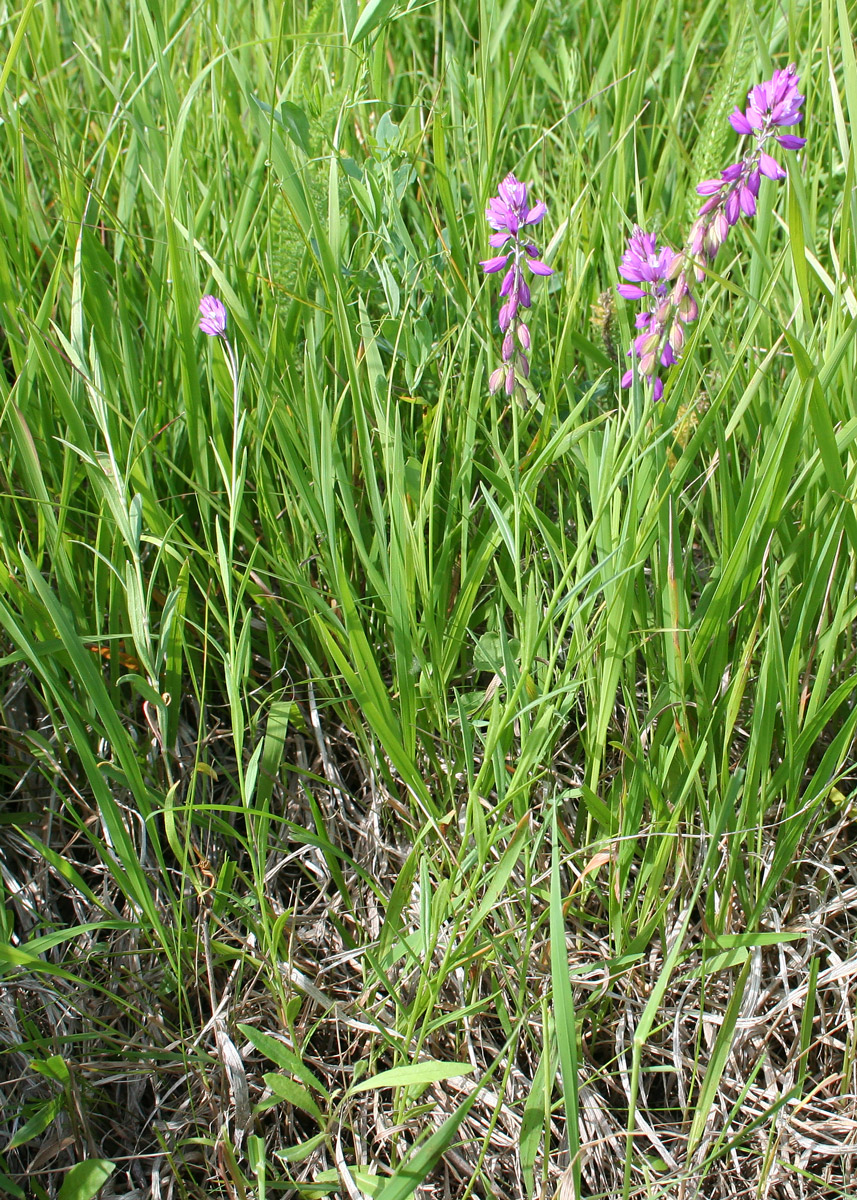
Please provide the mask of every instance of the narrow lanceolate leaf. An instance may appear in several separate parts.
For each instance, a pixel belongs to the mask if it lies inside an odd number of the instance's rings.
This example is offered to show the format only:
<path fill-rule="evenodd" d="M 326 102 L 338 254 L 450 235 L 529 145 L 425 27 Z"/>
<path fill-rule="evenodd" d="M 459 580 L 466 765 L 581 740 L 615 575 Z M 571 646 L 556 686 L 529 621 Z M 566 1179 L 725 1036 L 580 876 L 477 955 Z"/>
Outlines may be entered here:
<path fill-rule="evenodd" d="M 331 1095 L 325 1086 L 295 1052 L 285 1045 L 282 1041 L 247 1024 L 239 1024 L 238 1028 L 257 1050 L 286 1071 L 296 1076 L 309 1087 L 314 1089 L 327 1100 Z"/>
<path fill-rule="evenodd" d="M 521 1124 L 519 1143 L 522 1170 L 528 1194 L 532 1194 L 535 1184 L 534 1168 L 539 1147 L 545 1132 L 546 1117 L 550 1098 L 545 1095 L 545 1080 L 548 1072 L 550 1059 L 550 1047 L 545 1045 L 532 1081 L 532 1085 L 525 1102 Z"/>
<path fill-rule="evenodd" d="M 384 1186 L 380 1194 L 381 1200 L 407 1200 L 425 1180 L 454 1138 L 460 1126 L 479 1098 L 481 1089 L 478 1084 L 466 1099 L 404 1164 L 397 1168 L 389 1181 Z"/>
<path fill-rule="evenodd" d="M 431 1083 L 464 1076 L 471 1074 L 474 1068 L 472 1064 L 463 1062 L 446 1062 L 435 1060 L 426 1060 L 383 1071 L 370 1078 L 362 1080 L 350 1089 L 351 1095 L 363 1092 L 383 1088 L 421 1086 Z"/>
<path fill-rule="evenodd" d="M 741 1011 L 746 982 L 753 963 L 752 958 L 748 958 L 734 983 L 731 998 L 724 1014 L 710 1055 L 707 1069 L 694 1108 L 693 1118 L 687 1144 L 687 1156 L 689 1163 L 702 1136 L 724 1072 L 732 1047 L 736 1024 Z"/>
<path fill-rule="evenodd" d="M 57 1096 L 41 1104 L 33 1114 L 15 1133 L 4 1147 L 4 1153 L 26 1144 L 41 1135 L 55 1119 L 63 1107 L 63 1096 Z"/>
<path fill-rule="evenodd" d="M 579 1125 L 577 1033 L 574 1000 L 571 986 L 561 892 L 557 812 L 553 809 L 550 890 L 550 953 L 554 1027 L 561 1075 L 566 1123 L 566 1132 L 575 1197 L 580 1196 L 580 1132 Z"/>

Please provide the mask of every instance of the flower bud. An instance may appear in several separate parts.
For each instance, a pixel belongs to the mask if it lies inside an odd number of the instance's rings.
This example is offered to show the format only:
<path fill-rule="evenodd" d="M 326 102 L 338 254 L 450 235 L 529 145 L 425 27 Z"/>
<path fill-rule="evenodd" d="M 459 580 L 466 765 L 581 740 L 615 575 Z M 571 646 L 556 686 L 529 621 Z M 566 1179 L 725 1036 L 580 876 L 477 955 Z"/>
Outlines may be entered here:
<path fill-rule="evenodd" d="M 678 279 L 681 276 L 686 264 L 686 256 L 683 251 L 676 254 L 668 271 L 665 278 L 670 281 Z"/>
<path fill-rule="evenodd" d="M 497 392 L 503 385 L 506 374 L 506 368 L 501 366 L 495 369 L 491 374 L 489 378 L 489 391 L 493 394 Z"/>

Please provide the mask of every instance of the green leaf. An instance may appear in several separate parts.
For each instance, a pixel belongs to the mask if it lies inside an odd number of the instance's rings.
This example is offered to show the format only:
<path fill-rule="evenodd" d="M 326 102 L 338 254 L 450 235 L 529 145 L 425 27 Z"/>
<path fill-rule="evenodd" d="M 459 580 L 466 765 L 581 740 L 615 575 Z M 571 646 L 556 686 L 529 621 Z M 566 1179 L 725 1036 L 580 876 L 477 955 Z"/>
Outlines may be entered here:
<path fill-rule="evenodd" d="M 9 49 L 6 54 L 3 69 L 0 75 L 0 94 L 3 93 L 14 65 L 21 45 L 25 37 L 30 18 L 35 4 L 35 0 L 28 0 L 26 7 L 23 12 Z"/>
<path fill-rule="evenodd" d="M 395 1174 L 380 1192 L 381 1200 L 406 1200 L 425 1179 L 453 1140 L 458 1129 L 481 1093 L 481 1087 L 475 1087 L 470 1095 L 459 1107 L 410 1159 L 398 1168 Z"/>
<path fill-rule="evenodd" d="M 562 1080 L 568 1144 L 575 1197 L 580 1195 L 580 1136 L 579 1131 L 577 1041 L 575 1008 L 570 980 L 565 925 L 563 914 L 559 872 L 559 854 L 557 810 L 553 806 L 550 902 L 550 954 L 554 1023 Z"/>
<path fill-rule="evenodd" d="M 0 1186 L 12 1200 L 27 1200 L 26 1195 L 22 1189 L 17 1186 L 9 1177 L 0 1171 Z"/>
<path fill-rule="evenodd" d="M 399 935 L 402 910 L 410 895 L 411 887 L 417 864 L 417 852 L 412 850 L 399 872 L 386 906 L 384 922 L 378 940 L 378 958 L 384 967 L 389 967 L 394 959 L 388 955 L 395 940 Z"/>
<path fill-rule="evenodd" d="M 69 1080 L 70 1074 L 68 1066 L 63 1058 L 58 1055 L 53 1055 L 45 1060 L 31 1060 L 30 1065 L 31 1069 L 64 1086 Z"/>
<path fill-rule="evenodd" d="M 307 1086 L 312 1088 L 326 1099 L 330 1099 L 330 1094 L 324 1085 L 293 1051 L 286 1046 L 280 1040 L 262 1032 L 249 1025 L 238 1023 L 238 1029 L 250 1041 L 254 1048 L 284 1070 L 302 1080 Z"/>
<path fill-rule="evenodd" d="M 262 810 L 269 804 L 282 760 L 286 735 L 290 719 L 294 716 L 296 708 L 293 702 L 273 701 L 269 710 L 255 796 L 255 808 Z"/>
<path fill-rule="evenodd" d="M 688 1162 L 695 1150 L 704 1131 L 707 1119 L 718 1090 L 723 1073 L 731 1051 L 734 1032 L 744 997 L 745 984 L 753 961 L 748 958 L 735 982 L 733 993 L 722 1019 L 699 1095 L 694 1107 L 694 1115 L 688 1139 Z"/>
<path fill-rule="evenodd" d="M 385 21 L 395 6 L 397 0 L 368 0 L 354 27 L 351 37 L 352 45 L 364 39 L 380 25 Z"/>
<path fill-rule="evenodd" d="M 546 1063 L 550 1055 L 547 1045 L 543 1050 L 524 1107 L 519 1138 L 521 1166 L 527 1195 L 532 1195 L 535 1189 L 534 1166 L 542 1136 L 545 1131 L 545 1122 L 547 1098 L 545 1092 Z"/>
<path fill-rule="evenodd" d="M 288 1076 L 277 1073 L 267 1073 L 262 1076 L 265 1083 L 271 1090 L 276 1098 L 289 1104 L 309 1114 L 323 1127 L 326 1123 L 325 1118 L 317 1104 L 308 1091 Z M 271 1100 L 262 1101 L 262 1106 L 266 1108 L 271 1106 Z"/>
<path fill-rule="evenodd" d="M 379 147 L 386 149 L 394 143 L 398 141 L 400 134 L 400 128 L 392 119 L 390 112 L 386 111 L 382 115 L 377 125 L 375 132 L 376 141 Z"/>
<path fill-rule="evenodd" d="M 66 1173 L 59 1191 L 57 1200 L 93 1200 L 115 1170 L 115 1164 L 107 1160 L 93 1159 L 75 1165 Z"/>
<path fill-rule="evenodd" d="M 310 140 L 310 124 L 305 112 L 298 105 L 285 100 L 280 107 L 278 115 L 280 121 L 287 131 L 291 139 L 308 157 L 311 153 Z"/>
<path fill-rule="evenodd" d="M 5 1148 L 4 1153 L 27 1143 L 42 1134 L 54 1120 L 63 1106 L 63 1096 L 57 1096 L 48 1101 L 38 1109 L 35 1113 L 13 1136 Z"/>
<path fill-rule="evenodd" d="M 437 1060 L 427 1060 L 417 1063 L 409 1064 L 384 1071 L 353 1086 L 350 1090 L 351 1095 L 371 1090 L 401 1086 L 418 1086 L 468 1075 L 474 1070 L 472 1064 L 460 1062 L 444 1062 Z"/>
<path fill-rule="evenodd" d="M 292 1163 L 299 1163 L 303 1161 L 326 1141 L 326 1133 L 322 1132 L 315 1135 L 306 1141 L 294 1146 L 273 1151 L 274 1156 L 282 1161 Z"/>

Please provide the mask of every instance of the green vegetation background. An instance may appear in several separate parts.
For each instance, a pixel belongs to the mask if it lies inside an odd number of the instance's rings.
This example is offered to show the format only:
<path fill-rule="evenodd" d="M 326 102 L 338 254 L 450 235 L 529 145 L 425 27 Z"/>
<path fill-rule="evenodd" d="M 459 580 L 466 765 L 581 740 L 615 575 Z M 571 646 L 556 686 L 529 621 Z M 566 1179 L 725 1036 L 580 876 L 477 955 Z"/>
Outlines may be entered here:
<path fill-rule="evenodd" d="M 324 1194 L 354 1187 L 395 1200 L 443 1173 L 454 1195 L 531 1195 L 563 1178 L 570 1195 L 623 1194 L 728 1178 L 740 1149 L 763 1184 L 775 1162 L 752 1136 L 832 1072 L 850 1095 L 851 1041 L 833 1065 L 818 1048 L 812 913 L 831 913 L 840 960 L 853 947 L 844 905 L 824 907 L 851 870 L 830 848 L 846 839 L 854 786 L 857 347 L 855 156 L 857 73 L 848 4 L 463 0 L 458 4 L 75 2 L 28 2 L 0 11 L 0 325 L 0 578 L 3 884 L 0 1184 L 12 1195 L 90 1197 L 104 1179 L 170 1178 L 178 1196 Z M 788 155 L 789 181 L 763 184 L 757 219 L 737 226 L 702 291 L 701 314 L 661 406 L 617 386 L 634 314 L 611 298 L 626 237 L 635 221 L 679 246 L 695 207 L 695 184 L 737 156 L 728 113 L 752 85 L 793 60 L 804 82 L 806 152 Z M 539 235 L 555 276 L 534 286 L 531 395 L 524 409 L 486 391 L 498 355 L 496 278 L 484 279 L 485 203 L 509 170 L 549 204 Z M 745 985 L 762 971 L 763 948 L 800 939 L 802 1001 L 782 1092 L 745 1111 L 761 1057 L 730 1092 Z M 677 994 L 689 986 L 719 1017 L 717 1039 L 692 1043 L 686 1084 L 664 1058 Z M 237 420 L 225 355 L 196 328 L 202 293 L 223 298 L 241 373 Z"/>

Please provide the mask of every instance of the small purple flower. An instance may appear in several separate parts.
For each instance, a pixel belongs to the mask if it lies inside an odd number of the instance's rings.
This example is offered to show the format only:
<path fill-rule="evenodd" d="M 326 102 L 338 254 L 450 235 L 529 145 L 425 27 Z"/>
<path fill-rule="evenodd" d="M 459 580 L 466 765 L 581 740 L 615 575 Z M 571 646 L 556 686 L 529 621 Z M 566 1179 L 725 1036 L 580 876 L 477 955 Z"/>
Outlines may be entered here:
<path fill-rule="evenodd" d="M 635 227 L 620 265 L 619 272 L 625 279 L 642 283 L 657 284 L 666 280 L 676 257 L 675 252 L 666 246 L 658 249 L 655 234 L 647 234 L 639 228 Z M 626 285 L 619 285 L 620 294 L 629 298 L 640 298 L 648 294 L 644 288 L 630 288 Z M 641 294 L 628 295 L 632 292 Z"/>
<path fill-rule="evenodd" d="M 759 156 L 758 171 L 765 176 L 774 180 L 779 180 L 785 178 L 787 173 L 777 161 L 770 155 L 762 150 Z"/>
<path fill-rule="evenodd" d="M 494 249 L 507 248 L 505 252 L 480 262 L 486 275 L 505 271 L 499 294 L 505 301 L 498 313 L 499 329 L 504 336 L 502 348 L 503 366 L 496 369 L 490 376 L 489 387 L 493 393 L 503 387 L 510 396 L 515 393 L 516 375 L 525 380 L 529 374 L 529 361 L 523 351 L 530 348 L 530 329 L 518 315 L 519 309 L 531 307 L 531 291 L 522 271 L 525 265 L 532 275 L 547 276 L 553 274 L 553 269 L 540 260 L 538 247 L 525 236 L 530 228 L 540 223 L 546 214 L 546 205 L 542 201 L 530 208 L 528 202 L 528 186 L 510 173 L 499 185 L 498 195 L 490 200 L 485 210 L 486 220 L 494 231 L 488 239 Z M 515 344 L 515 337 L 521 345 L 520 351 Z"/>
<path fill-rule="evenodd" d="M 204 295 L 199 302 L 199 310 L 200 314 L 199 327 L 202 332 L 211 337 L 221 337 L 225 334 L 227 322 L 227 311 L 222 301 L 211 295 Z"/>
<path fill-rule="evenodd" d="M 799 82 L 795 64 L 790 64 L 788 68 L 775 70 L 772 79 L 752 88 L 748 93 L 749 106 L 743 114 L 737 107 L 729 119 L 733 127 L 741 136 L 755 133 L 757 137 L 767 137 L 774 127 L 788 127 L 799 123 L 802 118 L 800 109 L 805 97 L 798 92 Z M 803 145 L 806 139 L 796 139 Z"/>

